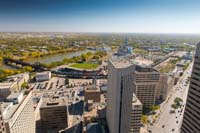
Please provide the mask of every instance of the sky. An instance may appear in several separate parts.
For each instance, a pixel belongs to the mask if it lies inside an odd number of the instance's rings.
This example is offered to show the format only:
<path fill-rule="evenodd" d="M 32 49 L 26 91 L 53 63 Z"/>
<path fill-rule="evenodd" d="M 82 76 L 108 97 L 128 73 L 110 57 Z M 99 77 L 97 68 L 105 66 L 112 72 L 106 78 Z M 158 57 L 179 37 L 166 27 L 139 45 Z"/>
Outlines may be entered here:
<path fill-rule="evenodd" d="M 200 33 L 200 0 L 0 0 L 0 32 L 96 32 L 139 33 Z"/>

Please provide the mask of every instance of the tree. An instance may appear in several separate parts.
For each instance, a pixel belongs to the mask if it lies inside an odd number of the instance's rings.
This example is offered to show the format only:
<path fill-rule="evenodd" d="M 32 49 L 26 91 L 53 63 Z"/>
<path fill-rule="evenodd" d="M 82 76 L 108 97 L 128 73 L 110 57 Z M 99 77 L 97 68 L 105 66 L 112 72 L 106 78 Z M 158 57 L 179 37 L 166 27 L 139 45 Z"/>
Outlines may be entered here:
<path fill-rule="evenodd" d="M 146 116 L 148 115 L 142 115 L 142 118 L 141 119 L 143 124 L 147 124 L 148 117 Z"/>
<path fill-rule="evenodd" d="M 21 86 L 22 89 L 28 89 L 29 87 L 27 82 L 24 82 Z"/>
<path fill-rule="evenodd" d="M 65 84 L 68 85 L 69 85 L 69 79 L 67 78 L 65 78 Z"/>

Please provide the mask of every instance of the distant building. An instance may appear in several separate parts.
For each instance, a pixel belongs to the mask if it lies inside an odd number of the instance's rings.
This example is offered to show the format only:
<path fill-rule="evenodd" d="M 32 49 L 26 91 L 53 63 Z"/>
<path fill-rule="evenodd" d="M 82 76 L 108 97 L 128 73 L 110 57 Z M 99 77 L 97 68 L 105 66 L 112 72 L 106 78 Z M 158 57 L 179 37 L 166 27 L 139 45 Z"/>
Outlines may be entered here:
<path fill-rule="evenodd" d="M 51 72 L 49 71 L 44 71 L 46 72 L 41 72 L 36 74 L 35 78 L 37 82 L 40 82 L 49 80 L 51 77 Z"/>
<path fill-rule="evenodd" d="M 124 43 L 125 44 L 120 45 L 117 52 L 117 55 L 122 56 L 131 55 L 133 51 L 132 45 L 131 47 L 128 43 L 128 40 L 127 37 Z"/>
<path fill-rule="evenodd" d="M 174 85 L 175 79 L 174 75 L 166 74 L 168 73 L 162 73 L 164 74 L 160 74 L 159 83 L 157 87 L 158 87 L 157 90 L 157 99 L 162 100 L 166 100 L 166 99 L 169 95 L 171 91 L 172 90 Z"/>
<path fill-rule="evenodd" d="M 193 60 L 193 56 L 194 56 L 192 52 L 188 52 L 182 56 L 182 59 L 190 60 L 191 62 Z"/>
<path fill-rule="evenodd" d="M 181 133 L 199 133 L 200 131 L 200 95 L 200 43 L 197 44 L 197 45 L 195 57 L 193 67 L 190 84 L 188 93 L 187 98 L 184 115 L 183 118 L 181 130 Z"/>
<path fill-rule="evenodd" d="M 20 132 L 29 133 L 35 133 L 35 118 L 33 104 L 32 96 L 32 92 L 31 92 L 26 96 L 25 96 L 24 100 L 19 104 L 14 104 L 11 102 L 7 102 L 3 103 L 3 118 L 4 120 L 7 133 L 22 133 Z"/>
<path fill-rule="evenodd" d="M 128 133 L 130 130 L 131 113 L 132 101 L 132 96 L 134 88 L 133 81 L 133 75 L 135 68 L 133 64 L 130 60 L 118 57 L 114 57 L 108 61 L 108 82 L 107 103 L 107 108 L 106 117 L 109 130 L 110 133 Z"/>
<path fill-rule="evenodd" d="M 43 96 L 42 101 L 42 103 L 40 107 L 40 114 L 42 130 L 43 133 L 53 133 L 58 132 L 58 131 L 68 127 L 68 115 L 67 104 L 65 100 L 65 99 L 57 97 L 44 98 Z"/>
<path fill-rule="evenodd" d="M 149 107 L 154 105 L 155 104 L 156 96 L 157 87 L 159 83 L 159 77 L 160 75 L 158 71 L 150 67 L 142 66 L 137 65 L 135 69 L 134 83 L 135 87 L 135 93 L 139 100 L 140 100 L 144 107 Z"/>
<path fill-rule="evenodd" d="M 143 108 L 142 104 L 139 100 L 135 95 L 136 94 L 133 94 L 132 107 L 131 115 L 131 119 L 130 124 L 131 124 L 130 129 L 130 133 L 140 133 L 140 128 L 142 124 L 141 122 L 142 112 L 142 108 Z"/>
<path fill-rule="evenodd" d="M 156 52 L 161 50 L 162 49 L 158 46 L 142 46 L 139 48 L 141 48 L 150 52 Z"/>

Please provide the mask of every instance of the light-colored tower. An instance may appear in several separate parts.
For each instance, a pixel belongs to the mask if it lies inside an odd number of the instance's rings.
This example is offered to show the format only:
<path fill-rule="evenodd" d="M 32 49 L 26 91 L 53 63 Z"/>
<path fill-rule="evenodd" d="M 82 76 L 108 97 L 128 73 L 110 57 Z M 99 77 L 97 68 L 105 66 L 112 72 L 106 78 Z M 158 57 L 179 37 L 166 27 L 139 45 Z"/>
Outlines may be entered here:
<path fill-rule="evenodd" d="M 128 60 L 124 58 L 116 57 L 115 59 L 113 58 L 108 61 L 108 80 L 107 107 L 106 117 L 110 133 L 126 133 L 130 132 L 130 123 L 132 104 L 132 99 L 134 87 L 133 84 L 134 65 Z"/>
<path fill-rule="evenodd" d="M 137 65 L 135 69 L 134 86 L 135 84 L 135 92 L 134 92 L 143 105 L 145 107 L 149 107 L 154 105 L 155 104 L 156 96 L 157 86 L 159 82 L 159 72 L 152 68 L 144 66 L 141 66 Z"/>
<path fill-rule="evenodd" d="M 198 44 L 197 45 L 196 52 L 194 61 L 193 68 L 192 72 L 190 85 L 188 93 L 186 105 L 184 115 L 181 129 L 181 133 L 200 133 L 200 43 Z"/>

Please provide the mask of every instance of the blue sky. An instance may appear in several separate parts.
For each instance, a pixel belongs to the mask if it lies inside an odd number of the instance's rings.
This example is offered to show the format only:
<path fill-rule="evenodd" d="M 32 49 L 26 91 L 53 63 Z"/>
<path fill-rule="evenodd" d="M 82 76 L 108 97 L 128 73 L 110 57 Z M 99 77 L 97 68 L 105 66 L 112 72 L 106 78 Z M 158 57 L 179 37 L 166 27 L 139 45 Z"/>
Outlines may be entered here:
<path fill-rule="evenodd" d="M 0 31 L 18 31 L 22 32 L 26 31 L 41 32 L 117 32 L 150 33 L 200 33 L 200 0 L 0 0 Z"/>

